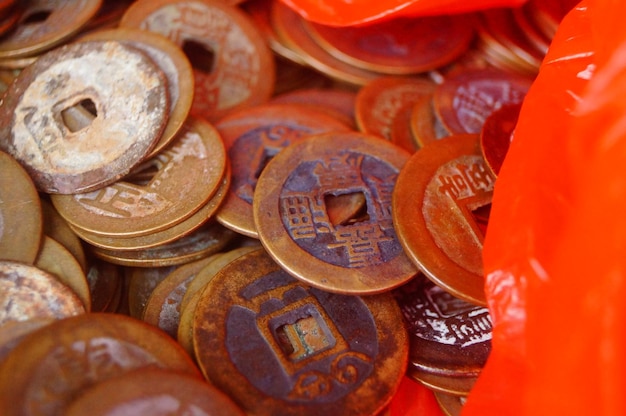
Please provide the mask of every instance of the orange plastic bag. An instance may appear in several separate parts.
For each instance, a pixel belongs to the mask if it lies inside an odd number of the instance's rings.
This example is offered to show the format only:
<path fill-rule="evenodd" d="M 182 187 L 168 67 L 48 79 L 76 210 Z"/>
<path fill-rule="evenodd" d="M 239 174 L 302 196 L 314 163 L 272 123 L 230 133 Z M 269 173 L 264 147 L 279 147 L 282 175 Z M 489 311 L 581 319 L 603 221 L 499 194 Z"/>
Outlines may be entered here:
<path fill-rule="evenodd" d="M 626 407 L 622 394 L 626 386 L 626 307 L 626 154 L 626 25 L 621 21 L 626 12 L 626 2 L 619 0 L 584 0 L 563 20 L 537 78 L 524 101 L 513 141 L 497 181 L 483 254 L 488 301 L 494 325 L 491 356 L 466 404 L 463 415 L 625 415 Z"/>

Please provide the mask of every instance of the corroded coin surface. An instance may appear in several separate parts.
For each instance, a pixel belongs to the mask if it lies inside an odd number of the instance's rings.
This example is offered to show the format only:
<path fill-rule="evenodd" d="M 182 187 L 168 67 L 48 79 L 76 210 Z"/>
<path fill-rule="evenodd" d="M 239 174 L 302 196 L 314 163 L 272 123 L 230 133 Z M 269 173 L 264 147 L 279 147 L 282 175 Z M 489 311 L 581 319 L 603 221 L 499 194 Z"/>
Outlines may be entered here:
<path fill-rule="evenodd" d="M 67 45 L 50 51 L 22 71 L 6 92 L 0 108 L 0 147 L 15 157 L 28 171 L 39 190 L 49 193 L 78 193 L 100 188 L 115 181 L 127 173 L 146 156 L 160 137 L 166 122 L 169 105 L 166 82 L 161 70 L 146 56 L 136 49 L 115 41 L 101 42 L 94 41 Z"/>
<path fill-rule="evenodd" d="M 283 270 L 261 249 L 250 253 L 231 263 L 215 276 L 203 292 L 196 310 L 194 328 L 194 345 L 201 370 L 210 381 L 229 395 L 250 415 L 376 415 L 388 404 L 404 375 L 407 341 L 399 310 L 389 294 L 363 297 L 339 295 L 312 288 L 294 279 Z"/>
<path fill-rule="evenodd" d="M 410 156 L 407 152 L 392 144 L 378 138 L 359 133 L 327 133 L 302 140 L 287 147 L 270 161 L 258 180 L 253 203 L 254 220 L 262 243 L 272 257 L 293 276 L 311 285 L 334 292 L 360 294 L 381 292 L 402 284 L 414 276 L 416 270 L 404 253 L 394 230 L 391 213 L 391 196 L 398 173 Z M 366 202 L 365 213 L 343 224 L 333 223 L 328 214 L 328 202 L 339 195 L 362 194 Z"/>

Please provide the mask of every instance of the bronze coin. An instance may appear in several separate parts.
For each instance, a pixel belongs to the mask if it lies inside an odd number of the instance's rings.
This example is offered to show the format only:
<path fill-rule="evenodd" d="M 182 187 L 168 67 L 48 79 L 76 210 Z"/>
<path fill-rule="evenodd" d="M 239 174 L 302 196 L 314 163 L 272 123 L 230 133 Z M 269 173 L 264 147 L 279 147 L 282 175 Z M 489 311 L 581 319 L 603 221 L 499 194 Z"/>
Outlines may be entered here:
<path fill-rule="evenodd" d="M 0 261 L 0 325 L 12 321 L 22 321 L 35 318 L 51 318 L 60 319 L 85 313 L 85 309 L 81 301 L 73 291 L 51 274 L 36 267 L 11 261 Z"/>
<path fill-rule="evenodd" d="M 86 255 L 80 239 L 67 223 L 58 213 L 47 199 L 42 199 L 41 202 L 43 217 L 43 228 L 44 234 L 50 237 L 61 244 L 66 249 L 67 249 L 80 265 L 85 274 L 88 269 Z"/>
<path fill-rule="evenodd" d="M 17 57 L 22 57 L 36 54 L 53 47 L 68 39 L 84 26 L 97 12 L 103 0 L 82 0 L 78 1 L 46 0 L 30 0 L 19 4 L 24 8 L 16 28 L 0 39 L 0 58 Z"/>
<path fill-rule="evenodd" d="M 69 405 L 66 411 L 65 416 L 83 416 L 87 414 L 97 416 L 185 415 L 222 416 L 245 416 L 229 397 L 203 380 L 173 371 L 155 368 L 141 368 L 94 385 L 88 389 Z"/>
<path fill-rule="evenodd" d="M 173 143 L 164 151 L 137 167 L 150 173 L 149 178 L 143 183 L 133 183 L 122 180 L 96 191 L 73 195 L 52 195 L 52 201 L 56 209 L 70 224 L 95 234 L 123 237 L 137 237 L 164 230 L 185 220 L 199 210 L 218 189 L 223 179 L 227 163 L 224 145 L 216 129 L 207 122 L 197 118 L 191 118 L 185 124 L 183 131 Z"/>
<path fill-rule="evenodd" d="M 115 41 L 101 42 L 92 41 L 63 46 L 47 53 L 23 71 L 9 88 L 0 107 L 0 134 L 7 139 L 0 143 L 4 150 L 13 155 L 29 172 L 39 190 L 49 193 L 72 193 L 85 192 L 102 187 L 117 180 L 143 159 L 159 138 L 166 121 L 169 105 L 165 80 L 162 73 L 150 59 L 136 49 Z M 86 112 L 92 116 L 77 129 L 71 124 L 72 114 Z M 82 106 L 95 106 L 95 115 Z"/>
<path fill-rule="evenodd" d="M 458 72 L 447 78 L 444 83 L 436 88 L 434 96 L 434 107 L 439 119 L 449 131 L 456 134 L 480 132 L 486 118 L 495 110 L 505 104 L 512 104 L 521 103 L 532 82 L 530 78 L 494 70 L 469 70 L 462 72 Z"/>
<path fill-rule="evenodd" d="M 388 294 L 360 297 L 334 294 L 310 287 L 292 278 L 261 249 L 250 253 L 232 262 L 216 275 L 203 292 L 196 310 L 194 328 L 194 344 L 200 369 L 211 382 L 230 396 L 248 415 L 373 415 L 384 409 L 390 401 L 404 374 L 406 367 L 407 340 L 398 306 Z"/>
<path fill-rule="evenodd" d="M 326 114 L 287 104 L 268 104 L 236 112 L 222 119 L 216 126 L 224 142 L 232 169 L 232 184 L 224 202 L 217 214 L 217 220 L 225 226 L 237 232 L 258 239 L 258 234 L 253 220 L 252 203 L 257 179 L 270 159 L 288 145 L 311 135 L 333 131 L 348 131 L 349 127 Z"/>
<path fill-rule="evenodd" d="M 393 213 L 394 225 L 403 248 L 412 261 L 432 280 L 445 289 L 464 300 L 478 304 L 485 304 L 484 283 L 482 263 L 482 247 L 495 179 L 481 155 L 478 135 L 456 135 L 427 144 L 412 156 L 400 173 L 393 194 Z"/>
<path fill-rule="evenodd" d="M 415 267 L 403 252 L 392 223 L 391 210 L 391 195 L 398 173 L 410 155 L 406 152 L 390 143 L 373 136 L 351 132 L 320 134 L 292 144 L 275 156 L 260 175 L 253 199 L 253 213 L 260 240 L 271 256 L 293 276 L 313 286 L 333 292 L 356 294 L 371 294 L 389 290 L 409 280 L 416 272 Z M 366 200 L 366 214 L 345 225 L 333 224 L 329 219 L 326 201 L 336 196 L 361 192 Z"/>
<path fill-rule="evenodd" d="M 433 93 L 436 86 L 433 82 L 425 79 L 419 78 L 381 77 L 362 87 L 357 94 L 355 110 L 355 116 L 357 124 L 360 130 L 366 133 L 376 135 L 390 141 L 392 123 L 400 108 L 407 104 L 416 102 L 422 97 Z"/>
<path fill-rule="evenodd" d="M 11 352 L 0 365 L 0 373 L 13 375 L 0 378 L 0 412 L 6 416 L 19 415 L 64 414 L 67 406 L 86 389 L 95 384 L 136 369 L 146 367 L 158 367 L 175 370 L 194 376 L 199 375 L 196 367 L 180 347 L 164 333 L 138 320 L 118 314 L 91 313 L 54 322 L 24 338 L 17 349 Z"/>
<path fill-rule="evenodd" d="M 149 297 L 156 286 L 176 269 L 173 265 L 168 267 L 134 268 L 126 268 L 126 276 L 128 280 L 128 299 L 130 316 L 138 319 L 142 318 L 145 306 Z"/>
<path fill-rule="evenodd" d="M 236 7 L 224 3 L 204 0 L 142 0 L 134 3 L 123 16 L 120 26 L 138 28 L 162 34 L 178 45 L 187 53 L 194 68 L 195 90 L 191 113 L 213 122 L 232 111 L 262 103 L 268 100 L 273 91 L 275 74 L 274 63 L 271 52 L 261 35 L 247 15 Z"/>
<path fill-rule="evenodd" d="M 126 28 L 114 28 L 116 29 L 103 30 L 91 33 L 81 37 L 80 41 L 101 40 L 113 40 L 128 44 L 142 51 L 155 62 L 163 72 L 167 80 L 168 93 L 171 103 L 166 126 L 161 136 L 148 157 L 154 156 L 167 146 L 181 129 L 190 111 L 193 99 L 194 81 L 191 64 L 181 49 L 175 44 L 165 37 L 149 31 Z"/>
<path fill-rule="evenodd" d="M 38 254 L 42 235 L 43 224 L 41 202 L 34 184 L 29 175 L 16 160 L 9 155 L 0 151 L 0 260 L 12 260 L 32 264 Z"/>
<path fill-rule="evenodd" d="M 497 176 L 508 151 L 512 139 L 519 115 L 521 104 L 513 104 L 511 105 L 506 105 L 495 111 L 486 119 L 480 135 L 481 150 L 486 163 L 496 177 Z"/>
<path fill-rule="evenodd" d="M 352 27 L 336 27 L 307 22 L 305 27 L 314 39 L 327 51 L 338 59 L 363 69 L 393 75 L 403 75 L 420 73 L 443 66 L 453 61 L 468 49 L 473 38 L 475 22 L 473 16 L 463 15 L 440 15 L 438 16 L 412 17 L 400 17 Z"/>
<path fill-rule="evenodd" d="M 409 337 L 410 348 L 408 373 L 418 380 L 431 384 L 431 388 L 441 391 L 456 391 L 460 385 L 459 380 L 469 380 L 473 383 L 485 364 L 491 349 L 492 323 L 488 309 L 474 305 L 455 297 L 436 285 L 421 273 L 414 279 L 393 292 L 403 314 Z M 460 392 L 466 394 L 469 390 Z"/>

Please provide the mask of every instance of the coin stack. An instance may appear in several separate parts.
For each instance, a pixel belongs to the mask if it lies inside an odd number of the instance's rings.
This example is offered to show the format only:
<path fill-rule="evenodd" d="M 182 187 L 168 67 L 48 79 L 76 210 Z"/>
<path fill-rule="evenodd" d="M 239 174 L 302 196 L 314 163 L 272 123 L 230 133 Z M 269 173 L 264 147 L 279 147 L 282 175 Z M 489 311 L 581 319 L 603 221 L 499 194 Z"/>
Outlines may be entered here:
<path fill-rule="evenodd" d="M 334 28 L 307 21 L 277 0 L 219 1 L 215 0 L 62 1 L 0 1 L 0 203 L 0 414 L 153 414 L 161 412 L 242 415 L 399 415 L 396 393 L 408 378 L 427 388 L 438 414 L 458 415 L 490 352 L 491 323 L 484 293 L 481 254 L 494 184 L 512 137 L 520 107 L 568 2 L 549 7 L 535 0 L 518 9 L 497 9 L 465 15 L 404 18 L 358 27 Z"/>

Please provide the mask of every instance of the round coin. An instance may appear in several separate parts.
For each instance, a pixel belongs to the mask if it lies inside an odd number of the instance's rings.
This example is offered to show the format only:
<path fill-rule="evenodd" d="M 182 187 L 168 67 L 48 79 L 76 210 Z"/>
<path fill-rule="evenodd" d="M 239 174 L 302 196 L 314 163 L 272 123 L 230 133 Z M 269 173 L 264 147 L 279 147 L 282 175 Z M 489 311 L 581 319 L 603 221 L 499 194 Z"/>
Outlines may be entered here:
<path fill-rule="evenodd" d="M 6 153 L 0 151 L 0 259 L 17 261 L 32 264 L 38 254 L 42 235 L 43 224 L 41 202 L 34 184 L 29 175 L 16 160 Z"/>
<path fill-rule="evenodd" d="M 289 276 L 261 248 L 230 263 L 213 278 L 202 294 L 196 310 L 193 337 L 198 363 L 205 376 L 215 385 L 230 396 L 248 415 L 374 415 L 384 409 L 397 389 L 406 369 L 407 340 L 398 307 L 388 294 L 362 297 L 333 294 L 307 286 Z"/>
<path fill-rule="evenodd" d="M 22 71 L 6 92 L 0 108 L 0 133 L 4 139 L 0 143 L 0 147 L 15 157 L 28 171 L 39 190 L 49 193 L 78 193 L 100 188 L 117 180 L 143 159 L 159 138 L 166 122 L 169 105 L 165 79 L 162 73 L 150 59 L 136 49 L 115 41 L 105 42 L 92 41 L 63 46 L 47 53 Z"/>
<path fill-rule="evenodd" d="M 268 163 L 258 180 L 253 202 L 253 213 L 260 240 L 271 256 L 293 276 L 318 288 L 338 293 L 371 294 L 389 290 L 409 280 L 416 272 L 415 267 L 404 253 L 394 230 L 391 215 L 391 195 L 398 173 L 409 157 L 409 153 L 386 141 L 360 133 L 327 133 L 308 138 L 288 146 Z M 336 224 L 331 221 L 328 212 L 327 201 L 337 196 L 354 193 L 363 195 L 366 202 L 365 214 L 345 224 Z"/>
<path fill-rule="evenodd" d="M 406 253 L 417 266 L 432 280 L 455 295 L 472 303 L 485 304 L 484 282 L 482 263 L 482 244 L 485 234 L 495 179 L 481 155 L 478 135 L 456 135 L 427 144 L 412 156 L 400 173 L 393 194 L 393 221 L 400 241 Z"/>

